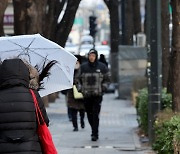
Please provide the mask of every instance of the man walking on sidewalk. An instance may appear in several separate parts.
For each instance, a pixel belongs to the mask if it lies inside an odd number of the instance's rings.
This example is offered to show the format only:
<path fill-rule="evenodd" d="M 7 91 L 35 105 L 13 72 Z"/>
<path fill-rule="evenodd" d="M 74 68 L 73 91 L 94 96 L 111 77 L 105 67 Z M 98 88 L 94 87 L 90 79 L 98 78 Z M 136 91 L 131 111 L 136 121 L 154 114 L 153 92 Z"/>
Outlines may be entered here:
<path fill-rule="evenodd" d="M 80 70 L 80 76 L 81 90 L 83 94 L 85 102 L 85 108 L 87 113 L 88 121 L 92 129 L 91 140 L 94 141 L 98 140 L 99 134 L 98 130 L 99 126 L 99 114 L 101 109 L 101 105 L 103 93 L 107 88 L 108 84 L 110 81 L 109 73 L 108 69 L 106 65 L 98 61 L 98 54 L 96 50 L 95 49 L 91 49 L 88 54 L 88 62 L 82 64 Z"/>

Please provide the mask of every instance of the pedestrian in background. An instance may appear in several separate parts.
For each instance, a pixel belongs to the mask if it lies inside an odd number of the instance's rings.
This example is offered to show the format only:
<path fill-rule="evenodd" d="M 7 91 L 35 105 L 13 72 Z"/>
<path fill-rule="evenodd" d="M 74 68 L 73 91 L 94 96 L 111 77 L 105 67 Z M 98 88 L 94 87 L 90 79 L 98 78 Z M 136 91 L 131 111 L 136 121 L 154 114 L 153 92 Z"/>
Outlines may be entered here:
<path fill-rule="evenodd" d="M 108 67 L 108 64 L 105 58 L 104 54 L 100 54 L 100 56 L 99 61 L 103 63 Z"/>
<path fill-rule="evenodd" d="M 74 128 L 73 131 L 78 131 L 78 114 L 79 112 L 80 122 L 81 128 L 84 128 L 85 126 L 84 120 L 85 114 L 84 99 L 75 99 L 73 92 L 73 89 L 69 89 L 68 91 L 67 89 L 67 100 L 68 108 L 70 108 L 72 117 L 72 124 Z M 78 88 L 78 74 L 80 66 L 80 59 L 78 59 L 76 63 L 74 74 L 74 86 L 75 84 Z"/>
<path fill-rule="evenodd" d="M 81 91 L 83 94 L 85 102 L 85 108 L 87 113 L 88 121 L 91 127 L 92 132 L 91 136 L 91 140 L 93 141 L 97 141 L 99 137 L 99 116 L 101 108 L 101 104 L 103 96 L 103 94 L 107 88 L 109 81 L 110 83 L 110 78 L 108 69 L 106 65 L 98 61 L 98 53 L 95 49 L 91 49 L 88 54 L 88 62 L 82 64 L 80 70 L 80 75 Z"/>
<path fill-rule="evenodd" d="M 35 109 L 33 99 L 29 89 L 30 85 L 36 88 L 36 84 L 33 86 L 33 82 L 30 83 L 30 73 L 28 68 L 22 60 L 18 59 L 10 59 L 4 61 L 0 66 L 0 125 L 0 153 L 34 153 L 41 154 L 42 152 L 40 143 L 37 132 L 37 123 Z M 34 90 L 42 113 L 47 126 L 49 125 L 49 121 L 44 105 L 40 96 L 36 89 Z"/>
<path fill-rule="evenodd" d="M 61 91 L 61 92 L 64 96 L 65 94 L 65 101 L 67 109 L 67 115 L 70 122 L 72 122 L 72 110 L 68 105 L 68 100 L 67 95 L 68 89 Z"/>

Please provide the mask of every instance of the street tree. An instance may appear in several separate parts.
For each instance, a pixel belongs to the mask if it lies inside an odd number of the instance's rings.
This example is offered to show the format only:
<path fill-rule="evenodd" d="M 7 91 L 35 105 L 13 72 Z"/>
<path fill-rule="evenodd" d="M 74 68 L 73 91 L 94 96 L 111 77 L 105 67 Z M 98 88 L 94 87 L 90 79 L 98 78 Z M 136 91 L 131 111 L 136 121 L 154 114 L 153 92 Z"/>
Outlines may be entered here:
<path fill-rule="evenodd" d="M 161 15 L 162 13 L 162 25 L 161 23 L 162 27 L 162 86 L 164 87 L 168 87 L 169 68 L 170 66 L 170 49 L 169 28 L 170 19 L 170 15 L 168 7 L 169 5 L 169 1 L 166 0 L 161 2 L 162 7 L 161 11 L 162 11 Z"/>
<path fill-rule="evenodd" d="M 180 1 L 178 0 L 171 0 L 172 10 L 172 21 L 173 25 L 172 36 L 172 48 L 171 63 L 171 67 L 172 71 L 171 72 L 171 77 L 172 93 L 173 107 L 174 111 L 180 111 L 180 36 L 179 38 L 180 30 Z"/>
<path fill-rule="evenodd" d="M 65 12 L 61 21 L 57 24 L 56 33 L 56 42 L 63 47 L 64 47 L 67 40 L 70 32 L 72 28 L 76 13 L 79 6 L 81 0 L 68 0 L 67 2 L 67 6 Z"/>
<path fill-rule="evenodd" d="M 3 36 L 4 34 L 3 25 L 3 21 L 4 13 L 8 5 L 8 0 L 1 0 L 0 3 L 0 36 Z"/>
<path fill-rule="evenodd" d="M 27 2 L 23 0 L 17 1 L 19 0 L 15 0 L 13 1 L 14 13 L 14 33 L 15 35 L 26 34 L 26 15 L 27 17 L 26 4 Z"/>
<path fill-rule="evenodd" d="M 49 39 L 55 41 L 56 35 L 56 31 L 58 23 L 58 19 L 62 11 L 64 6 L 65 6 L 67 0 L 48 0 L 47 4 L 48 8 L 48 10 L 46 12 L 45 23 L 44 23 L 45 25 L 43 30 L 43 34 Z"/>
<path fill-rule="evenodd" d="M 26 1 L 22 0 L 13 0 L 14 12 L 14 33 L 15 35 L 20 34 L 31 34 L 38 33 L 43 34 L 43 28 L 44 24 L 43 22 L 45 18 L 45 15 L 47 0 L 30 0 Z"/>
<path fill-rule="evenodd" d="M 118 65 L 117 55 L 118 51 L 119 41 L 120 41 L 119 36 L 119 19 L 118 4 L 118 0 L 114 0 L 108 1 L 110 0 L 104 0 L 104 1 L 107 6 L 109 10 L 110 18 L 110 40 L 111 46 L 110 44 L 111 48 L 111 66 L 112 80 L 113 82 L 117 82 L 118 80 L 117 71 L 119 70 L 116 70 Z"/>
<path fill-rule="evenodd" d="M 63 47 L 64 47 L 69 34 L 73 25 L 74 18 L 80 2 L 82 0 L 61 0 L 63 1 L 55 0 L 30 0 L 26 1 L 22 0 L 13 0 L 14 10 L 14 29 L 15 35 L 20 34 L 30 34 L 39 33 L 50 39 L 54 41 Z M 62 9 L 66 6 L 64 15 L 63 16 L 60 22 L 58 22 L 59 17 L 62 12 Z"/>
<path fill-rule="evenodd" d="M 122 5 L 123 9 L 122 16 L 122 44 L 125 45 L 133 45 L 133 35 L 138 33 L 142 31 L 141 28 L 141 23 L 140 6 L 140 1 L 138 0 L 122 0 Z"/>
<path fill-rule="evenodd" d="M 140 32 L 142 32 L 141 20 L 140 7 L 140 0 L 133 0 L 133 4 L 132 2 L 133 8 L 133 20 L 134 24 L 133 22 L 134 26 L 134 33 L 135 35 Z"/>
<path fill-rule="evenodd" d="M 110 0 L 104 0 L 104 1 L 107 6 L 109 10 L 110 18 L 110 33 L 111 47 L 111 51 L 112 53 L 116 53 L 118 52 L 119 40 L 119 19 L 118 4 L 118 0 L 114 0 L 108 1 Z"/>

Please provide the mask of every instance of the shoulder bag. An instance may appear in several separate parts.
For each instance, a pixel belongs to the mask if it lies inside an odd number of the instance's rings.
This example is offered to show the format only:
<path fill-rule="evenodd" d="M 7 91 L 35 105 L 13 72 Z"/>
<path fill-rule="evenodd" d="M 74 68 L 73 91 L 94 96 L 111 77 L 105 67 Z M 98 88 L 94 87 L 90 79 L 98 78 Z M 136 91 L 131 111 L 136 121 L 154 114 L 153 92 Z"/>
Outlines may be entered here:
<path fill-rule="evenodd" d="M 73 91 L 74 99 L 83 99 L 83 94 L 79 92 L 78 91 L 76 85 L 73 85 Z"/>
<path fill-rule="evenodd" d="M 51 134 L 44 120 L 42 113 L 40 109 L 35 95 L 33 90 L 31 88 L 30 91 L 31 93 L 33 98 L 36 111 L 36 115 L 38 123 L 38 126 L 37 133 L 39 137 L 41 145 L 43 152 L 43 154 L 57 154 L 57 151 L 53 142 Z M 42 122 L 41 124 L 40 122 L 40 117 Z"/>

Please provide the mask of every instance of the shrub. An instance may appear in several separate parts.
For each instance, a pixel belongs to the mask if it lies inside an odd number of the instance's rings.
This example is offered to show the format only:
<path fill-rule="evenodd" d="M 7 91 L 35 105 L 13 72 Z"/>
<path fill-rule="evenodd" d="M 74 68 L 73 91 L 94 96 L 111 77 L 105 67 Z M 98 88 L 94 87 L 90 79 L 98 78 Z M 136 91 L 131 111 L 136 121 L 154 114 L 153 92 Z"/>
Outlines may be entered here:
<path fill-rule="evenodd" d="M 180 123 L 180 117 L 179 115 L 175 115 L 170 109 L 166 109 L 158 114 L 157 117 L 154 127 L 155 129 L 155 141 L 152 147 L 154 147 L 152 148 L 158 152 L 158 154 L 166 154 L 174 153 L 174 147 L 178 144 L 180 140 L 177 140 L 174 142 L 174 138 L 177 133 L 176 139 L 179 137 L 179 133 Z M 173 141 L 176 145 L 175 144 L 173 148 Z"/>
<path fill-rule="evenodd" d="M 137 115 L 138 115 L 137 120 L 139 125 L 141 129 L 144 133 L 146 136 L 148 132 L 148 92 L 147 88 L 142 88 L 144 89 L 139 90 L 139 93 L 137 97 L 136 107 Z M 171 108 L 172 104 L 172 95 L 167 93 L 167 89 L 165 87 L 163 90 L 162 88 L 161 101 L 162 107 L 163 109 L 167 108 Z"/>
<path fill-rule="evenodd" d="M 174 153 L 180 153 L 180 128 L 176 129 L 178 130 L 175 130 L 174 134 L 173 145 L 174 149 Z M 178 124 L 178 126 L 179 126 L 179 125 Z"/>
<path fill-rule="evenodd" d="M 136 108 L 138 117 L 137 119 L 140 127 L 145 134 L 147 134 L 148 130 L 148 93 L 147 88 L 142 88 L 144 89 L 139 90 L 139 94 L 137 98 Z"/>
<path fill-rule="evenodd" d="M 167 88 L 163 88 L 162 90 L 161 97 L 162 109 L 168 108 L 172 108 L 172 95 L 169 93 L 167 93 Z"/>

